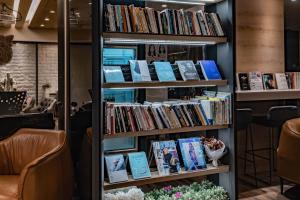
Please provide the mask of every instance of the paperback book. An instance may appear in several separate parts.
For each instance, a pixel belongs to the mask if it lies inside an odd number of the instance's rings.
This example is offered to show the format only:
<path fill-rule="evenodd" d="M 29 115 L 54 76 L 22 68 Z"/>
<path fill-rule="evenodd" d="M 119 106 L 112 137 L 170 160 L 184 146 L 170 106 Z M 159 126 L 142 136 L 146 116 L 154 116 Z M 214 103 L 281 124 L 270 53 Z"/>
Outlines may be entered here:
<path fill-rule="evenodd" d="M 276 89 L 276 84 L 274 74 L 270 73 L 264 73 L 263 75 L 263 79 L 264 89 L 268 90 L 272 89 Z"/>
<path fill-rule="evenodd" d="M 253 90 L 262 90 L 264 89 L 262 80 L 262 76 L 261 72 L 249 72 L 249 81 L 250 89 Z"/>
<path fill-rule="evenodd" d="M 154 62 L 155 69 L 158 77 L 159 79 L 159 81 L 176 81 L 176 80 L 171 64 L 168 62 Z"/>
<path fill-rule="evenodd" d="M 194 170 L 206 168 L 205 154 L 204 154 L 202 141 L 201 140 L 200 138 L 189 138 L 185 139 L 178 139 L 179 146 L 181 151 L 182 158 L 184 163 L 185 170 L 190 171 L 190 170 Z"/>
<path fill-rule="evenodd" d="M 178 157 L 178 153 L 177 153 L 175 141 L 171 140 L 172 141 L 161 141 L 153 142 L 152 145 L 157 167 L 159 174 L 163 176 L 168 175 L 171 173 L 177 173 L 181 172 L 180 162 Z"/>
<path fill-rule="evenodd" d="M 147 178 L 151 177 L 151 175 L 147 159 L 145 152 L 136 152 L 132 153 L 128 153 L 128 157 L 133 179 L 140 179 Z"/>
<path fill-rule="evenodd" d="M 120 66 L 103 66 L 104 73 L 105 79 L 107 83 L 118 83 L 125 82 L 125 80 Z"/>
<path fill-rule="evenodd" d="M 277 88 L 280 90 L 284 90 L 289 89 L 288 86 L 286 75 L 285 73 L 275 73 L 275 77 L 277 85 Z"/>
<path fill-rule="evenodd" d="M 148 66 L 147 61 L 143 60 L 130 60 L 130 66 L 132 77 L 133 82 L 150 82 L 151 80 L 151 78 Z"/>
<path fill-rule="evenodd" d="M 237 73 L 237 82 L 238 90 L 250 90 L 249 80 L 249 76 L 248 73 Z"/>
<path fill-rule="evenodd" d="M 194 64 L 193 61 L 176 61 L 177 66 L 178 65 L 180 73 L 184 81 L 193 80 L 200 80 L 200 79 Z"/>
<path fill-rule="evenodd" d="M 201 67 L 202 72 L 206 80 L 222 80 L 222 78 L 219 71 L 217 66 L 214 60 L 201 60 L 197 62 Z"/>
<path fill-rule="evenodd" d="M 106 165 L 108 174 L 109 180 L 110 183 L 114 183 L 128 181 L 128 177 L 126 169 L 126 164 L 125 166 L 124 158 L 122 154 L 117 154 L 119 155 L 115 155 L 105 156 Z"/>

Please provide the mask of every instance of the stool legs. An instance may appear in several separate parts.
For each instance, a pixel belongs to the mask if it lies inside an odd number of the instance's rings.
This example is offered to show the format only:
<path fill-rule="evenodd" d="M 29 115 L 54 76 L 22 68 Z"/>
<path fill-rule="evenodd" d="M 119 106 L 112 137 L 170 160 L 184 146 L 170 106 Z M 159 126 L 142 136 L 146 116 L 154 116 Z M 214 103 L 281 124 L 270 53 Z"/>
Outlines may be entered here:
<path fill-rule="evenodd" d="M 269 130 L 269 149 L 268 147 L 269 155 L 269 183 L 271 186 L 272 182 L 272 168 L 273 158 L 272 160 L 273 154 L 273 145 L 272 147 L 273 141 L 272 143 L 273 139 L 273 136 L 272 138 L 273 133 L 273 129 L 271 127 Z"/>

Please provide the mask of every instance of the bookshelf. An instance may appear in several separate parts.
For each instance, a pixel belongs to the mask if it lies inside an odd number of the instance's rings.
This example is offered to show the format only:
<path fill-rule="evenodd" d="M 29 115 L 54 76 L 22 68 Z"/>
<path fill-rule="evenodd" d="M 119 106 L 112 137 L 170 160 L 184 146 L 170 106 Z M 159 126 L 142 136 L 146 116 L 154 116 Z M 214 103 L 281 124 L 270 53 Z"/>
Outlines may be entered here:
<path fill-rule="evenodd" d="M 131 82 L 115 83 L 105 83 L 103 84 L 103 88 L 109 89 L 113 89 L 132 88 L 141 88 L 145 89 L 150 88 L 164 88 L 169 87 L 173 88 L 186 87 L 201 87 L 206 86 L 204 87 L 213 86 L 226 86 L 228 82 L 227 80 L 219 80 L 211 81 L 202 80 L 198 81 L 186 81 L 166 82 L 160 82 L 156 81 L 148 82 L 143 82 L 135 83 Z"/>
<path fill-rule="evenodd" d="M 188 128 L 172 129 L 167 129 L 129 133 L 120 133 L 112 135 L 104 135 L 104 122 L 103 89 L 141 89 L 164 88 L 200 87 L 207 88 L 214 85 L 219 92 L 229 92 L 233 94 L 232 105 L 232 111 L 234 107 L 234 82 L 235 77 L 234 66 L 235 62 L 234 57 L 234 48 L 235 44 L 234 29 L 234 0 L 197 0 L 192 1 L 170 0 L 138 0 L 130 2 L 132 3 L 138 3 L 138 7 L 147 2 L 156 3 L 177 4 L 177 9 L 179 5 L 201 6 L 207 4 L 206 10 L 218 13 L 223 23 L 223 27 L 226 33 L 226 37 L 199 36 L 183 35 L 168 35 L 154 34 L 105 32 L 103 25 L 104 24 L 104 11 L 105 3 L 109 3 L 113 4 L 122 3 L 122 1 L 100 0 L 92 0 L 92 17 L 93 21 L 92 25 L 93 65 L 93 126 L 92 177 L 92 182 L 93 186 L 92 191 L 93 199 L 103 199 L 104 190 L 115 188 L 120 188 L 130 186 L 139 186 L 185 179 L 202 176 L 208 176 L 214 183 L 223 187 L 228 191 L 231 199 L 236 199 L 235 152 L 235 135 L 232 126 L 228 125 L 212 126 L 204 126 Z M 167 135 L 179 133 L 191 133 L 203 130 L 207 135 L 211 135 L 223 141 L 230 151 L 223 160 L 223 165 L 216 167 L 208 166 L 206 170 L 190 171 L 185 171 L 179 174 L 173 174 L 169 176 L 158 176 L 157 171 L 151 172 L 151 178 L 139 180 L 134 180 L 129 175 L 129 181 L 120 183 L 112 184 L 105 181 L 104 174 L 105 165 L 104 158 L 103 141 L 106 139 L 129 137 L 138 137 L 142 139 L 147 136 L 163 135 Z M 104 83 L 102 54 L 104 46 L 120 46 L 125 45 L 144 47 L 145 44 L 154 44 L 173 45 L 187 47 L 201 47 L 204 52 L 203 59 L 213 59 L 218 63 L 221 73 L 227 79 L 218 81 L 192 81 L 158 82 L 157 81 L 138 83 L 129 82 L 121 83 Z M 143 59 L 139 53 L 138 59 Z"/>
<path fill-rule="evenodd" d="M 131 132 L 127 132 L 119 133 L 108 135 L 107 134 L 105 135 L 104 136 L 105 139 L 120 138 L 125 137 L 141 137 L 146 136 L 163 135 L 170 134 L 183 133 L 192 132 L 203 131 L 216 130 L 225 129 L 229 127 L 228 125 L 213 125 L 211 126 L 204 126 L 192 127 L 188 127 L 176 129 L 169 129 L 153 130 L 149 131 Z"/>
<path fill-rule="evenodd" d="M 236 91 L 236 100 L 241 102 L 242 101 L 259 101 L 276 100 L 280 100 L 299 99 L 300 97 L 300 89 L 295 89 L 283 90 L 273 89 L 275 90 L 271 90 L 251 91 Z"/>
<path fill-rule="evenodd" d="M 141 186 L 149 184 L 153 184 L 157 183 L 173 181 L 183 179 L 191 178 L 210 175 L 217 174 L 225 173 L 229 172 L 230 165 L 223 165 L 218 167 L 208 166 L 207 169 L 206 169 L 194 171 L 185 171 L 182 168 L 182 172 L 169 175 L 170 176 L 159 176 L 157 171 L 151 172 L 151 178 L 147 178 L 143 179 L 135 180 L 129 175 L 129 180 L 125 182 L 123 182 L 111 184 L 105 181 L 104 184 L 104 189 L 107 190 L 126 187 L 133 186 Z"/>

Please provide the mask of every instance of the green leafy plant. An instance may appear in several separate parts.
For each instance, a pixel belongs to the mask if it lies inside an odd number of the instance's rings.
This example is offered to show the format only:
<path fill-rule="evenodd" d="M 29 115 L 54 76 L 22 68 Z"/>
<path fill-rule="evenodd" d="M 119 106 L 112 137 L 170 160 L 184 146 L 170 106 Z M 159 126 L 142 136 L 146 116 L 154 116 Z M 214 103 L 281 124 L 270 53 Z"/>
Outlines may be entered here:
<path fill-rule="evenodd" d="M 178 187 L 167 186 L 163 188 L 159 189 L 156 189 L 150 192 L 145 194 L 145 200 L 213 200 L 229 200 L 229 198 L 227 192 L 222 187 L 214 185 L 212 182 L 206 180 L 200 183 L 192 183 L 191 185 L 185 186 L 176 186 Z"/>

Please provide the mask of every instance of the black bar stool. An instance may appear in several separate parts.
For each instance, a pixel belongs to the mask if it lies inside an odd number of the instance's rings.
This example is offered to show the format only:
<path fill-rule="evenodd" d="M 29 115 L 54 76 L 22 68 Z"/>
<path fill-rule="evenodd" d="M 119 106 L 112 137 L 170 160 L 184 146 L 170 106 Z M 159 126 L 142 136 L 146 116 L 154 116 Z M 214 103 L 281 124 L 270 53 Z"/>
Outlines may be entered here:
<path fill-rule="evenodd" d="M 258 157 L 269 161 L 269 183 L 267 184 L 271 185 L 272 183 L 272 173 L 273 169 L 275 172 L 275 160 L 276 150 L 278 146 L 278 144 L 274 145 L 274 133 L 275 131 L 278 135 L 278 139 L 282 125 L 289 119 L 297 118 L 298 116 L 298 107 L 296 106 L 274 106 L 269 109 L 266 115 L 262 116 L 254 116 L 252 121 L 256 124 L 258 124 L 269 128 L 268 140 L 269 140 L 268 146 L 266 148 L 254 149 L 255 152 L 262 151 L 268 151 L 269 156 L 267 157 L 254 153 L 255 157 Z"/>
<path fill-rule="evenodd" d="M 245 143 L 244 158 L 242 158 L 244 161 L 244 175 L 255 178 L 254 179 L 256 188 L 258 186 L 257 179 L 256 165 L 254 152 L 253 137 L 251 126 L 250 126 L 252 122 L 252 113 L 253 113 L 252 109 L 248 108 L 243 108 L 245 109 L 237 109 L 237 122 L 236 120 L 237 127 L 237 131 L 244 132 L 245 132 Z M 247 171 L 247 162 L 252 163 L 253 167 L 253 175 L 248 174 Z M 250 147 L 248 146 L 249 142 L 248 141 L 248 137 L 250 140 Z M 248 159 L 248 155 L 252 156 L 250 157 L 252 158 Z M 249 137 L 250 135 L 250 139 Z"/>

